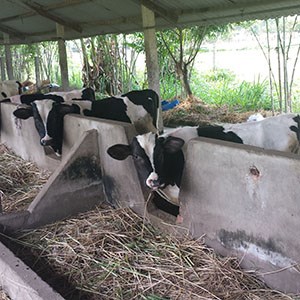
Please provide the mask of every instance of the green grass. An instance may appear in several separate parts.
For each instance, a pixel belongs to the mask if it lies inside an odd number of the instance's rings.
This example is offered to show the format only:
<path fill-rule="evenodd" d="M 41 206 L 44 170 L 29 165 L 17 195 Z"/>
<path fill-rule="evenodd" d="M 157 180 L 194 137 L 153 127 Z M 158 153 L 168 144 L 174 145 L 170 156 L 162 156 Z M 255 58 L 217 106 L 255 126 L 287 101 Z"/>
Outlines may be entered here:
<path fill-rule="evenodd" d="M 192 89 L 195 95 L 208 104 L 213 104 L 221 106 L 225 105 L 230 109 L 245 111 L 262 109 L 267 110 L 271 109 L 271 99 L 268 90 L 268 82 L 258 80 L 254 82 L 238 81 L 234 74 L 225 70 L 217 70 L 217 71 L 202 75 L 193 74 Z"/>

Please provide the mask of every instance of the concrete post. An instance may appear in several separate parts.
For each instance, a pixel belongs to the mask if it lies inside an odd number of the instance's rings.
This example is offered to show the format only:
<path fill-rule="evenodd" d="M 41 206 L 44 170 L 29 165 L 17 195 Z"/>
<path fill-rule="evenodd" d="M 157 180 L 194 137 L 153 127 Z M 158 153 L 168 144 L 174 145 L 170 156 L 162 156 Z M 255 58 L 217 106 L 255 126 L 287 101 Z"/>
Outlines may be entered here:
<path fill-rule="evenodd" d="M 144 32 L 144 38 L 146 57 L 146 62 L 148 82 L 148 86 L 152 89 L 157 92 L 160 98 L 159 70 L 156 38 L 155 31 L 155 17 L 154 12 L 150 10 L 146 7 L 142 5 L 141 7 L 142 11 L 142 17 Z M 160 132 L 163 132 L 163 124 L 162 115 L 161 102 L 159 103 L 158 122 L 158 128 Z"/>
<path fill-rule="evenodd" d="M 41 78 L 40 69 L 39 65 L 40 67 L 40 62 L 39 57 L 36 56 L 35 59 L 35 68 L 36 82 L 36 86 L 39 88 L 41 85 Z"/>
<path fill-rule="evenodd" d="M 0 61 L 1 77 L 1 81 L 4 81 L 6 78 L 5 70 L 4 59 L 3 57 L 0 57 Z"/>
<path fill-rule="evenodd" d="M 58 24 L 56 24 L 57 31 L 57 35 L 59 38 L 58 42 L 59 58 L 59 63 L 61 71 L 61 82 L 63 90 L 68 90 L 69 86 L 68 67 L 67 59 L 67 55 L 65 41 L 63 38 L 64 34 L 64 27 Z"/>
<path fill-rule="evenodd" d="M 6 65 L 7 73 L 9 81 L 14 79 L 12 63 L 11 46 L 9 44 L 9 35 L 7 34 L 3 34 L 4 38 L 5 45 L 5 49 Z"/>

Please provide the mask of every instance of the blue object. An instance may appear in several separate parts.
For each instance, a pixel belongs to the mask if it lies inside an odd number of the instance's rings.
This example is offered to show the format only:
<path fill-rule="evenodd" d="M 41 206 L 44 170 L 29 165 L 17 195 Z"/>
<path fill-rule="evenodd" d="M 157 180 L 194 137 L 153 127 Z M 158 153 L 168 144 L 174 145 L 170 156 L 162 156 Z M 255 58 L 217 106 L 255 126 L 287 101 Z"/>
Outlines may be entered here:
<path fill-rule="evenodd" d="M 164 100 L 163 102 L 162 100 L 162 111 L 166 111 L 172 109 L 179 104 L 179 100 L 176 99 L 170 102 Z"/>

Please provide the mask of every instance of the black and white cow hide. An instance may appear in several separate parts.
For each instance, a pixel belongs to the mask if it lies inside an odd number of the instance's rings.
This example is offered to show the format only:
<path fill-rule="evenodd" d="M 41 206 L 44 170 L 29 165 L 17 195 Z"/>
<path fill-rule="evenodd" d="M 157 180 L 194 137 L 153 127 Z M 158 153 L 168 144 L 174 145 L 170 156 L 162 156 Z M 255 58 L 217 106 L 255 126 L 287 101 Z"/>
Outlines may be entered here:
<path fill-rule="evenodd" d="M 23 90 L 22 88 L 22 84 L 18 81 L 14 80 L 3 80 L 5 81 L 0 81 L 0 101 L 8 97 L 21 94 Z"/>
<path fill-rule="evenodd" d="M 25 104 L 30 105 L 33 101 L 38 100 L 50 99 L 55 101 L 58 102 L 64 102 L 74 100 L 89 100 L 94 101 L 95 99 L 95 93 L 93 89 L 91 88 L 85 88 L 81 89 L 64 92 L 57 91 L 45 94 L 39 93 L 30 94 L 16 95 L 7 98 L 2 100 L 1 102 L 9 102 L 17 104 Z"/>
<path fill-rule="evenodd" d="M 133 124 L 139 134 L 151 131 L 156 132 L 157 113 L 158 109 L 159 101 L 158 95 L 153 90 L 143 90 L 141 91 L 132 91 L 120 96 L 116 96 L 95 101 L 74 100 L 66 102 L 50 100 L 44 100 L 42 101 L 36 100 L 31 103 L 31 106 L 21 107 L 14 111 L 15 116 L 22 119 L 34 118 L 35 126 L 39 133 L 41 146 L 51 146 L 55 152 L 59 155 L 61 154 L 63 138 L 63 119 L 66 114 L 79 114 L 87 116 L 125 122 Z"/>

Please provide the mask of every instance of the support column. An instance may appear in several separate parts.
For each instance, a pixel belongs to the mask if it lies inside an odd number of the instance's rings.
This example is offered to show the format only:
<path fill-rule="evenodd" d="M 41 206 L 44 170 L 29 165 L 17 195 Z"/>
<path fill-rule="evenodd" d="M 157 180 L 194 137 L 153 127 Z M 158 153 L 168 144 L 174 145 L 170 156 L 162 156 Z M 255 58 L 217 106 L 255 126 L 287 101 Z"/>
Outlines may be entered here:
<path fill-rule="evenodd" d="M 4 59 L 3 57 L 0 57 L 0 61 L 1 77 L 1 81 L 4 81 L 6 78 L 5 70 Z"/>
<path fill-rule="evenodd" d="M 3 35 L 4 37 L 5 48 L 6 66 L 8 78 L 9 80 L 13 80 L 14 79 L 13 70 L 12 62 L 11 47 L 9 44 L 9 35 L 4 33 Z"/>
<path fill-rule="evenodd" d="M 149 88 L 157 92 L 160 98 L 159 70 L 157 48 L 157 44 L 155 32 L 155 17 L 154 12 L 150 10 L 146 7 L 142 5 L 141 7 L 142 11 L 142 17 L 144 32 L 144 38 L 146 57 L 146 61 L 148 84 Z M 162 116 L 161 101 L 159 101 L 159 105 L 158 120 L 157 125 L 160 132 L 163 132 L 163 123 Z"/>
<path fill-rule="evenodd" d="M 64 27 L 58 24 L 56 24 L 57 32 L 57 36 L 59 37 L 58 44 L 59 58 L 59 62 L 61 73 L 61 81 L 63 90 L 68 90 L 69 88 L 69 80 L 68 71 L 67 54 L 65 42 L 64 38 L 63 40 L 64 34 Z"/>
<path fill-rule="evenodd" d="M 41 80 L 40 67 L 40 63 L 39 58 L 37 55 L 34 60 L 35 62 L 35 71 L 36 83 L 36 87 L 39 88 L 40 88 L 41 84 Z"/>

